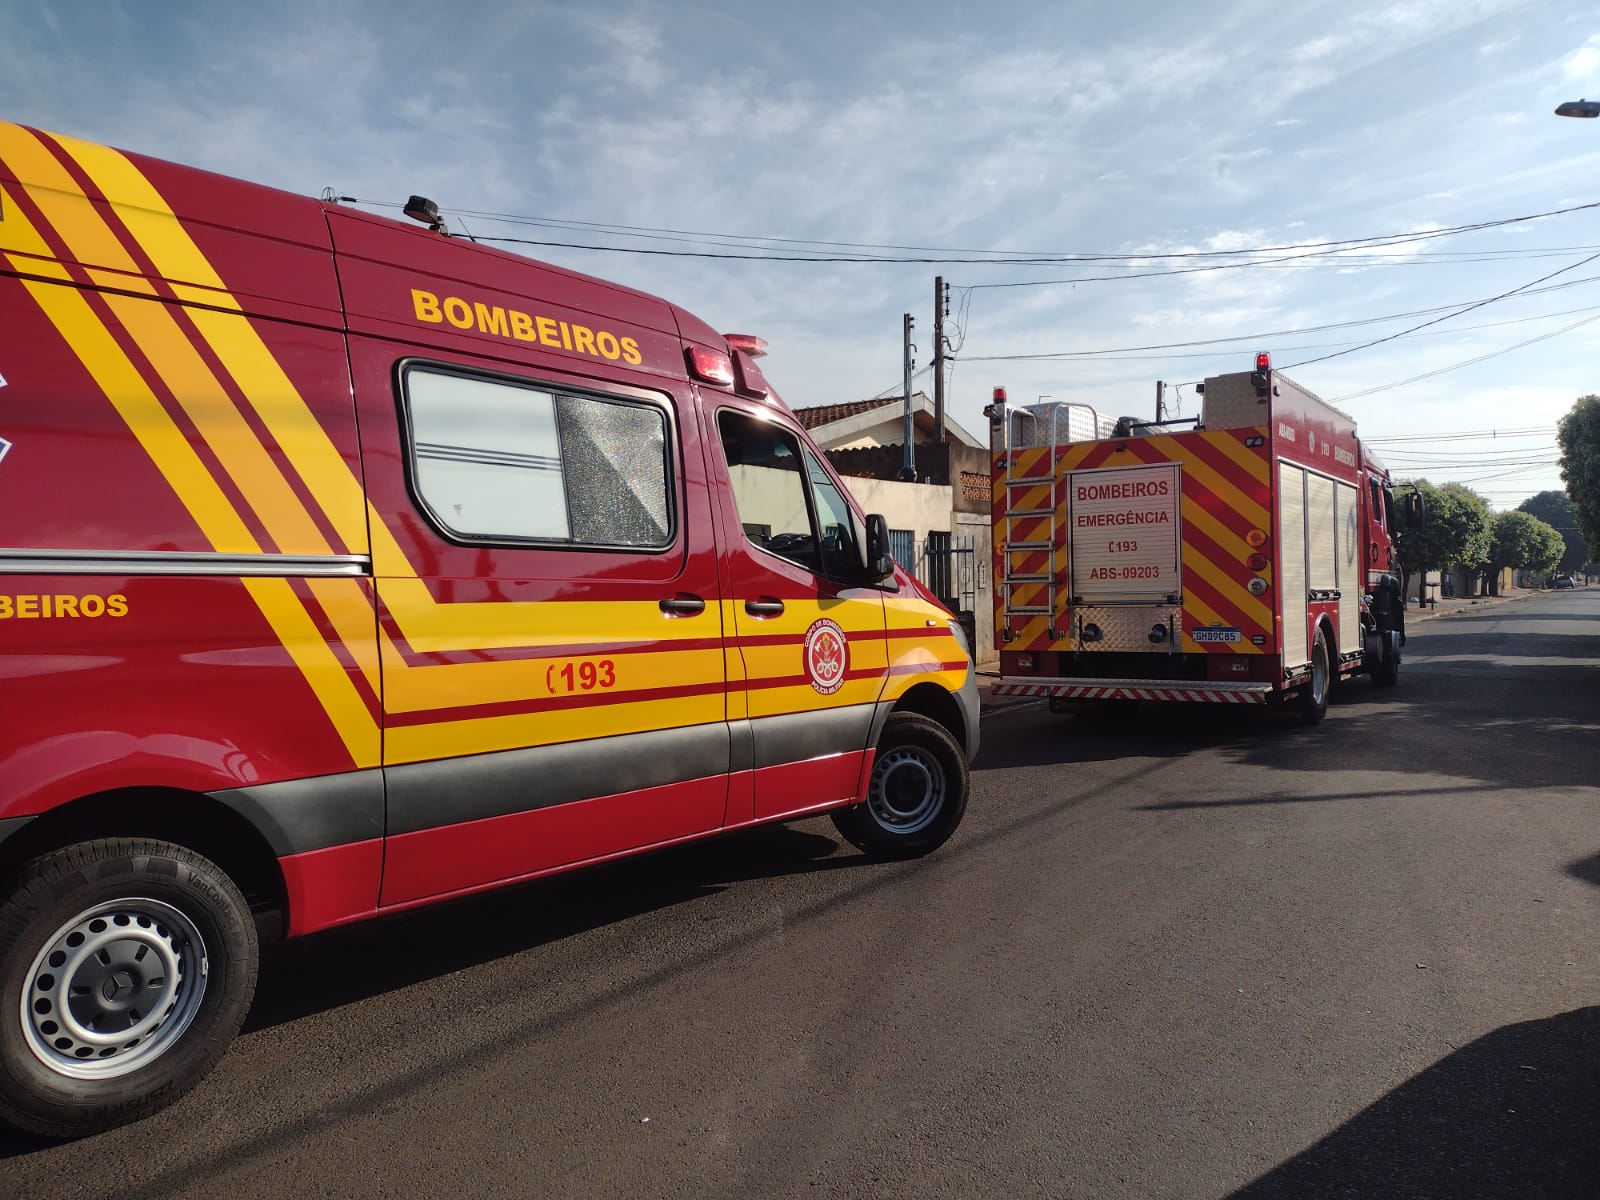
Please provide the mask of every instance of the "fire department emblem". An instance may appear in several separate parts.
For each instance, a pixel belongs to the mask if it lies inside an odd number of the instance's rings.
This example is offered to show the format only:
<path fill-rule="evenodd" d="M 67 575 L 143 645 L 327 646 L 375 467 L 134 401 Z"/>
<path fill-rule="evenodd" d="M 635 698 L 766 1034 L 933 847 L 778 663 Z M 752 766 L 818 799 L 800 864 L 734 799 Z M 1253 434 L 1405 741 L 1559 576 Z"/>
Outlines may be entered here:
<path fill-rule="evenodd" d="M 807 677 L 813 688 L 822 695 L 830 695 L 838 691 L 844 681 L 848 665 L 848 649 L 846 635 L 834 621 L 824 618 L 813 623 L 806 633 L 803 649 L 804 664 Z"/>

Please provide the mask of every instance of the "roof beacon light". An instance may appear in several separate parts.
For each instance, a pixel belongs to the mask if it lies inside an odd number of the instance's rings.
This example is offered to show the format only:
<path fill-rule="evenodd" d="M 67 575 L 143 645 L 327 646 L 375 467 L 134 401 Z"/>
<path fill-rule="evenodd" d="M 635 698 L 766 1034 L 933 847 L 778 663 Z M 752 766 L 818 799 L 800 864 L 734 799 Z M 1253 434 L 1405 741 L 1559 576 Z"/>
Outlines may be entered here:
<path fill-rule="evenodd" d="M 759 336 L 747 334 L 725 334 L 725 340 L 731 349 L 742 352 L 753 358 L 758 359 L 767 355 L 768 351 L 768 346 L 765 340 Z"/>
<path fill-rule="evenodd" d="M 433 232 L 446 233 L 445 224 L 439 214 L 438 205 L 433 201 L 420 195 L 412 195 L 405 204 L 403 211 L 405 216 L 420 223 L 428 225 Z"/>
<path fill-rule="evenodd" d="M 1256 355 L 1256 363 L 1255 370 L 1251 376 L 1251 383 L 1256 395 L 1258 402 L 1265 403 L 1270 397 L 1272 391 L 1270 354 L 1261 352 Z"/>
<path fill-rule="evenodd" d="M 729 355 L 720 351 L 701 345 L 690 345 L 686 350 L 686 356 L 690 370 L 695 377 L 703 381 L 730 387 L 734 381 L 733 363 Z"/>

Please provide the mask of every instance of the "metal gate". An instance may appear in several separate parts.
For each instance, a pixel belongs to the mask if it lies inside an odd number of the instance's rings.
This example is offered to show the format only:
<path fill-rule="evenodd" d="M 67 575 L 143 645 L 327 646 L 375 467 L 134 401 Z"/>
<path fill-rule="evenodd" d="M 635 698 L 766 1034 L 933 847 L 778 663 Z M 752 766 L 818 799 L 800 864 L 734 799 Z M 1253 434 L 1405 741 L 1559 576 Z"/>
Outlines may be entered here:
<path fill-rule="evenodd" d="M 970 535 L 958 538 L 945 531 L 930 531 L 926 544 L 926 585 L 954 611 L 973 610 L 977 590 L 975 538 Z"/>

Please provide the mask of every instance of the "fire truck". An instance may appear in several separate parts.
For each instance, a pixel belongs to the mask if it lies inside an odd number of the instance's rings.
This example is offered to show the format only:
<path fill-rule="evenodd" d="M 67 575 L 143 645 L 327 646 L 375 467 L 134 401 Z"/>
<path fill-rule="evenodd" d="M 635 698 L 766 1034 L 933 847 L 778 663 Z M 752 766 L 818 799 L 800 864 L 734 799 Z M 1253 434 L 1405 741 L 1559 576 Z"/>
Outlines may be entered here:
<path fill-rule="evenodd" d="M 1354 420 L 1272 368 L 1269 354 L 1261 353 L 1253 369 L 1209 378 L 1201 385 L 1202 411 L 1193 421 L 1108 420 L 1083 403 L 1008 404 L 1000 387 L 988 409 L 992 460 L 995 629 L 1002 675 L 994 694 L 1047 698 L 1057 710 L 1083 710 L 1144 701 L 1293 706 L 1307 724 L 1323 720 L 1332 684 L 1362 673 L 1382 688 L 1396 684 L 1405 637 L 1403 596 L 1394 557 L 1398 531 L 1421 521 L 1421 500 L 1413 492 L 1397 503 L 1388 470 L 1358 437 Z"/>

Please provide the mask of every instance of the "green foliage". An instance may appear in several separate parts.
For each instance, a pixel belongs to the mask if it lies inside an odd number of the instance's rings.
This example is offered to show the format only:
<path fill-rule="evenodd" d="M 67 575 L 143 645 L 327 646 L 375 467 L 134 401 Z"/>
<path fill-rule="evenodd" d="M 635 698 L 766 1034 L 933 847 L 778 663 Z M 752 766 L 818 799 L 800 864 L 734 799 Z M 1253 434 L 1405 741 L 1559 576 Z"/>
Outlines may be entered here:
<path fill-rule="evenodd" d="M 1518 511 L 1532 515 L 1555 529 L 1563 537 L 1565 549 L 1555 569 L 1560 572 L 1569 573 L 1580 570 L 1589 560 L 1587 544 L 1577 525 L 1577 519 L 1572 502 L 1565 491 L 1547 490 L 1529 498 L 1518 506 Z"/>
<path fill-rule="evenodd" d="M 1494 518 L 1488 564 L 1495 571 L 1506 567 L 1543 572 L 1553 568 L 1567 548 L 1560 534 L 1548 524 L 1522 511 L 1499 513 Z"/>
<path fill-rule="evenodd" d="M 1406 531 L 1397 548 L 1398 563 L 1408 573 L 1437 570 L 1456 563 L 1477 565 L 1488 562 L 1492 540 L 1493 516 L 1485 498 L 1463 485 L 1450 482 L 1436 487 L 1425 480 L 1417 480 L 1414 485 L 1423 494 L 1426 516 L 1421 528 Z"/>
<path fill-rule="evenodd" d="M 1561 451 L 1561 472 L 1577 518 L 1577 524 L 1589 544 L 1593 558 L 1600 558 L 1600 397 L 1592 394 L 1579 398 L 1572 409 L 1558 424 L 1557 436 Z"/>

